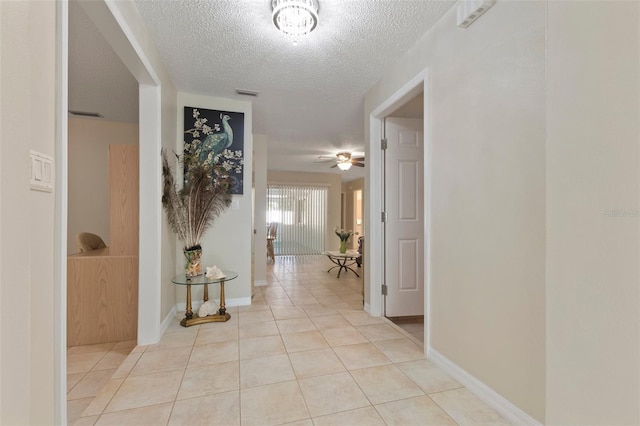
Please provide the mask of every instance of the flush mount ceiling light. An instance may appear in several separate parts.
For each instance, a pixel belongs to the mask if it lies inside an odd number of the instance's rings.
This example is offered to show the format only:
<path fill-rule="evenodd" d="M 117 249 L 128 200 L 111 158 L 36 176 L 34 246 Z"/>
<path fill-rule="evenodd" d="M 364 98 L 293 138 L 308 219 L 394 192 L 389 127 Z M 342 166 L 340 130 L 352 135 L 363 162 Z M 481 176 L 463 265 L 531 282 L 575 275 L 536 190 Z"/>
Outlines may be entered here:
<path fill-rule="evenodd" d="M 273 15 L 272 13 L 273 22 L 276 28 L 292 39 L 295 46 L 298 39 L 314 30 L 318 22 L 318 11 L 319 5 L 317 0 L 272 0 Z"/>

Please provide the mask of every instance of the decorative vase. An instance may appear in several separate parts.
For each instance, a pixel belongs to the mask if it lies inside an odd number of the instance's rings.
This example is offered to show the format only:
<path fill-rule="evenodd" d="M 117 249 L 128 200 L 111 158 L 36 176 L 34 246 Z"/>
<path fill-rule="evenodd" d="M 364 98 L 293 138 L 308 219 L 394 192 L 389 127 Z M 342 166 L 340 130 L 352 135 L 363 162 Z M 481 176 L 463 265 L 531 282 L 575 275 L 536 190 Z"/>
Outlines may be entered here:
<path fill-rule="evenodd" d="M 183 252 L 187 260 L 185 268 L 185 273 L 187 277 L 193 277 L 198 276 L 202 274 L 202 266 L 201 261 L 202 249 L 194 249 L 192 250 L 184 250 Z"/>
<path fill-rule="evenodd" d="M 347 241 L 341 241 L 340 243 L 339 252 L 343 254 L 346 253 L 347 249 Z"/>

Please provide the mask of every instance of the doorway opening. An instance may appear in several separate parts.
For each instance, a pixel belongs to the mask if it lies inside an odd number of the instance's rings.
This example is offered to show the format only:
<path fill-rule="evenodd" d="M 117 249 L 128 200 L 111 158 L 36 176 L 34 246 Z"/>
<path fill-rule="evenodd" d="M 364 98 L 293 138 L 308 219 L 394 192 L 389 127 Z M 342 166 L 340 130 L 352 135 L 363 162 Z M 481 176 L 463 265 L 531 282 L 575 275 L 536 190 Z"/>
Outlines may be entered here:
<path fill-rule="evenodd" d="M 353 191 L 353 230 L 355 236 L 363 236 L 364 226 L 364 220 L 363 189 L 358 189 Z M 354 242 L 353 243 L 356 249 L 358 246 L 358 238 L 354 238 Z"/>
<path fill-rule="evenodd" d="M 385 218 L 383 222 L 384 282 L 384 315 L 389 318 L 396 318 L 399 325 L 419 326 L 424 316 L 424 146 L 423 93 L 421 93 L 385 117 L 383 130 L 386 143 L 383 147 L 383 194 Z"/>
<path fill-rule="evenodd" d="M 370 115 L 370 154 L 372 170 L 371 175 L 370 198 L 367 203 L 371 213 L 383 212 L 379 226 L 373 225 L 369 227 L 371 265 L 367 268 L 370 278 L 366 283 L 369 288 L 369 307 L 365 306 L 371 314 L 386 316 L 402 325 L 407 324 L 421 323 L 425 354 L 428 350 L 429 234 L 428 199 L 429 177 L 428 164 L 428 142 L 426 138 L 427 119 L 425 105 L 428 101 L 428 93 L 426 89 L 427 70 L 424 70 L 376 108 Z M 402 152 L 406 148 L 414 149 L 412 153 Z M 384 150 L 385 138 L 387 146 Z"/>

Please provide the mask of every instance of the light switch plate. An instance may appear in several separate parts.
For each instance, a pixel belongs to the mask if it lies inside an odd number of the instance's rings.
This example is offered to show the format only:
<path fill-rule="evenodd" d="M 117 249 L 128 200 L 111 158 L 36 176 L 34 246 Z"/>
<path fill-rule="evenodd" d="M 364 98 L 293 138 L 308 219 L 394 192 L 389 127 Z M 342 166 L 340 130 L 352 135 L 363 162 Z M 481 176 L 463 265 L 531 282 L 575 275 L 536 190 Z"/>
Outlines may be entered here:
<path fill-rule="evenodd" d="M 31 166 L 31 176 L 30 185 L 32 190 L 48 192 L 52 192 L 54 187 L 54 160 L 52 157 L 30 150 Z"/>
<path fill-rule="evenodd" d="M 231 209 L 234 210 L 239 210 L 240 208 L 239 204 L 239 200 L 237 199 L 233 199 L 231 203 Z"/>

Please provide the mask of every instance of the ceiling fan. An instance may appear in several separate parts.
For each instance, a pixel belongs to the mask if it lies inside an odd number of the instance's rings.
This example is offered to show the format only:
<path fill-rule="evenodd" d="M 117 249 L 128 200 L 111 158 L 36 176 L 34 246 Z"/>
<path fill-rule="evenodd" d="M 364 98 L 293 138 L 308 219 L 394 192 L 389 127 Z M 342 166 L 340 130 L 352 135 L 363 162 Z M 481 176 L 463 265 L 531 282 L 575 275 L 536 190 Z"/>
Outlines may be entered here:
<path fill-rule="evenodd" d="M 359 157 L 352 157 L 352 153 L 348 152 L 340 152 L 332 156 L 320 156 L 318 157 L 320 161 L 316 161 L 316 163 L 329 162 L 334 161 L 337 163 L 330 167 L 333 168 L 337 167 L 344 171 L 348 170 L 352 166 L 363 167 L 366 165 L 362 162 L 366 159 L 363 156 Z"/>

